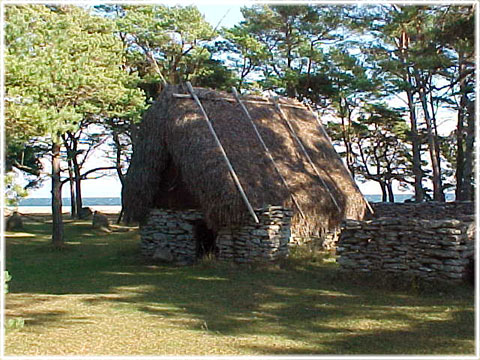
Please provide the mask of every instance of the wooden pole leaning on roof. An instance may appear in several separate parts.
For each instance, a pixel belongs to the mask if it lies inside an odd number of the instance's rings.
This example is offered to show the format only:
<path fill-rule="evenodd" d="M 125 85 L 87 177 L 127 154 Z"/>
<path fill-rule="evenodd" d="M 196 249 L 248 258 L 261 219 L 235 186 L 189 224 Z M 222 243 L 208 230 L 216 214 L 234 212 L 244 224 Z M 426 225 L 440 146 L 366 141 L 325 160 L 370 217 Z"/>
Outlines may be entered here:
<path fill-rule="evenodd" d="M 276 108 L 279 112 L 283 120 L 284 120 L 288 127 L 292 136 L 293 136 L 303 153 L 314 170 L 323 187 L 325 188 L 335 206 L 339 212 L 341 212 L 341 208 L 325 182 L 321 176 L 318 170 L 299 137 L 297 135 L 290 122 L 286 116 L 281 108 L 279 103 L 275 97 L 272 97 Z"/>
<path fill-rule="evenodd" d="M 248 199 L 242 186 L 222 145 L 215 131 L 207 114 L 195 92 L 190 82 L 186 82 L 187 87 L 191 95 L 199 107 L 211 133 L 213 136 L 216 143 L 219 148 L 228 168 L 233 180 L 245 203 L 250 213 L 254 219 L 256 223 L 259 223 L 259 220 L 255 212 Z"/>
<path fill-rule="evenodd" d="M 272 163 L 277 173 L 281 179 L 285 187 L 289 193 L 302 218 L 305 219 L 305 216 L 293 193 L 290 190 L 286 181 L 286 180 L 280 172 L 279 168 L 278 168 L 272 155 L 260 134 L 257 127 L 249 113 L 243 102 L 240 98 L 236 88 L 232 86 L 232 91 L 237 101 L 241 107 L 246 116 L 250 122 L 259 140 L 263 147 L 265 152 Z"/>
<path fill-rule="evenodd" d="M 351 173 L 349 169 L 344 165 L 342 160 L 339 154 L 335 151 L 337 158 L 341 161 L 343 166 L 349 175 L 355 187 L 359 192 L 361 195 L 363 200 L 371 214 L 374 214 L 374 211 L 370 204 L 363 195 L 361 191 Z M 318 127 L 322 133 L 327 139 L 333 148 L 333 144 L 328 134 L 321 123 L 320 120 L 309 104 L 305 104 L 309 110 L 314 116 L 317 122 L 318 126 Z"/>

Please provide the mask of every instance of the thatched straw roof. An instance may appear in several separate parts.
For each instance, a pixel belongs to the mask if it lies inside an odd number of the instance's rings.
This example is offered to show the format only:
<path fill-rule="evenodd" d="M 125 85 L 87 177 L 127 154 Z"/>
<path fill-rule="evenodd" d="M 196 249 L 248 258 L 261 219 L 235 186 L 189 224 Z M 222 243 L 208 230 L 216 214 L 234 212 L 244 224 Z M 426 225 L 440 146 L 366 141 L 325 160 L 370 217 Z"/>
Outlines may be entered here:
<path fill-rule="evenodd" d="M 252 125 L 233 95 L 199 88 L 195 88 L 229 159 L 252 206 L 257 209 L 269 205 L 281 205 L 294 209 L 293 231 L 300 234 L 314 234 L 338 225 L 344 218 L 362 218 L 365 211 L 365 203 L 361 194 L 310 110 L 295 100 L 283 98 L 278 100 L 283 111 L 313 162 L 313 167 L 289 130 L 284 120 L 270 99 L 256 96 L 241 97 L 264 142 L 270 151 L 280 173 L 288 183 L 286 187 L 257 136 Z M 123 197 L 126 220 L 142 221 L 150 208 L 158 206 L 197 207 L 203 211 L 208 225 L 215 230 L 226 225 L 237 225 L 251 220 L 247 207 L 241 197 L 218 147 L 197 104 L 190 98 L 179 98 L 173 94 L 189 94 L 184 86 L 168 86 L 144 116 L 139 132 L 123 192 Z M 296 200 L 304 216 L 293 203 L 291 193 Z M 323 182 L 319 178 L 314 168 L 318 169 Z"/>

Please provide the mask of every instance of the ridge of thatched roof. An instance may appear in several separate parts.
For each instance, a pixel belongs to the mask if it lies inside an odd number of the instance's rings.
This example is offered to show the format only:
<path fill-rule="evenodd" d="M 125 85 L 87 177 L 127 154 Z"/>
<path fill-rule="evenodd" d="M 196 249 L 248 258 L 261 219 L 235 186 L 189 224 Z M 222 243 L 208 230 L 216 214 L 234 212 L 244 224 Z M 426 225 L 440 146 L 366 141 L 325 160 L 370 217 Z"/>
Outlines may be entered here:
<path fill-rule="evenodd" d="M 250 121 L 235 97 L 224 92 L 195 88 L 210 119 L 215 132 L 221 142 L 250 203 L 255 209 L 271 205 L 281 205 L 294 209 L 294 231 L 299 234 L 317 233 L 322 230 L 338 225 L 344 218 L 362 218 L 365 211 L 365 204 L 362 196 L 325 134 L 318 128 L 319 124 L 311 111 L 296 100 L 284 98 L 277 99 L 295 133 L 304 146 L 308 156 L 302 151 L 279 112 L 268 99 L 257 96 L 243 96 L 242 100 L 258 130 L 274 161 L 269 158 Z M 215 229 L 227 225 L 238 225 L 248 221 L 250 215 L 216 143 L 197 104 L 189 97 L 178 97 L 173 94 L 189 94 L 182 86 L 168 86 L 146 113 L 142 121 L 123 191 L 123 197 L 126 219 L 139 220 L 144 218 L 158 196 L 158 190 L 167 169 L 173 162 L 181 175 L 183 184 L 205 215 L 208 225 Z M 291 199 L 293 194 L 304 214 L 304 219 Z M 287 186 L 282 182 L 282 177 L 286 180 Z"/>

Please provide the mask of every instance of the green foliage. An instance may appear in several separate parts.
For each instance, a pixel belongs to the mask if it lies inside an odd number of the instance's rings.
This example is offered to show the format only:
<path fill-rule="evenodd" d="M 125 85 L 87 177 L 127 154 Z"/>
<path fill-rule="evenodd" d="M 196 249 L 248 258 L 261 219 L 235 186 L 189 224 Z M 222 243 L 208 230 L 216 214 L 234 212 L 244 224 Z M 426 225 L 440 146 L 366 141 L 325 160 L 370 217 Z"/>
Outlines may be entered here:
<path fill-rule="evenodd" d="M 5 320 L 5 328 L 8 330 L 20 329 L 24 327 L 25 325 L 25 320 L 22 318 L 10 318 Z"/>
<path fill-rule="evenodd" d="M 232 86 L 234 86 L 237 84 L 238 80 L 233 72 L 226 68 L 221 61 L 211 59 L 207 59 L 202 62 L 201 66 L 192 79 L 196 86 L 209 88 L 221 90 L 230 90 Z"/>
<path fill-rule="evenodd" d="M 17 183 L 17 176 L 14 172 L 10 172 L 5 174 L 4 179 L 5 203 L 8 206 L 18 206 L 19 201 L 23 198 L 27 196 L 28 194 L 27 190 L 22 186 Z"/>
<path fill-rule="evenodd" d="M 433 172 L 432 179 L 441 186 L 441 178 L 451 175 L 450 164 L 443 164 L 448 158 L 447 154 L 434 155 L 434 149 L 443 150 L 439 134 L 442 130 L 436 118 L 437 114 L 449 108 L 456 107 L 461 117 L 461 93 L 466 94 L 470 86 L 459 80 L 466 76 L 470 85 L 474 81 L 470 76 L 473 72 L 466 64 L 472 64 L 470 51 L 473 45 L 472 30 L 473 12 L 471 6 L 457 6 L 435 5 L 429 6 L 387 5 L 383 6 L 369 5 L 360 5 L 347 10 L 349 20 L 345 24 L 357 37 L 357 41 L 349 41 L 347 49 L 348 55 L 355 53 L 356 62 L 342 60 L 338 55 L 341 51 L 341 47 L 332 53 L 332 62 L 340 66 L 342 72 L 349 74 L 336 78 L 344 81 L 347 89 L 353 90 L 353 97 L 358 98 L 363 90 L 368 94 L 384 97 L 390 102 L 394 96 L 408 100 L 409 131 L 405 131 L 402 140 L 410 142 L 413 150 L 403 156 L 408 163 L 405 169 L 405 180 L 412 174 L 417 178 L 429 173 L 434 159 L 436 163 L 442 162 L 440 175 Z M 349 109 L 344 109 L 351 100 L 337 107 L 341 116 L 349 115 Z M 375 86 L 370 88 L 367 78 L 375 79 Z M 473 99 L 473 95 L 469 94 L 463 99 L 464 103 Z M 349 95 L 339 87 L 339 96 Z M 430 161 L 426 161 L 425 150 L 430 152 Z M 358 102 L 353 101 L 354 107 L 362 107 Z M 419 159 L 413 156 L 412 152 L 417 152 Z M 362 67 L 366 76 L 362 75 Z M 465 26 L 461 30 L 458 26 Z"/>
<path fill-rule="evenodd" d="M 375 103 L 364 103 L 359 110 L 357 118 L 347 123 L 338 123 L 332 122 L 328 124 L 327 129 L 333 141 L 344 145 L 347 138 L 349 146 L 342 155 L 347 157 L 350 170 L 357 175 L 359 181 L 373 180 L 378 183 L 384 193 L 383 201 L 387 201 L 387 186 L 391 186 L 393 179 L 405 185 L 409 181 L 408 176 L 409 150 L 407 144 L 409 129 L 402 113 L 389 107 L 383 103 L 377 102 Z"/>
<path fill-rule="evenodd" d="M 32 140 L 25 142 L 16 135 L 18 134 L 6 134 L 6 142 L 5 171 L 7 172 L 12 171 L 14 167 L 21 170 L 25 173 L 33 176 L 34 180 L 32 180 L 31 185 L 35 185 L 34 179 L 38 177 L 43 166 L 40 160 L 48 150 L 45 146 Z"/>
<path fill-rule="evenodd" d="M 7 294 L 8 292 L 8 286 L 7 281 L 8 283 L 11 279 L 11 276 L 8 271 L 5 271 L 4 274 L 4 293 Z"/>
<path fill-rule="evenodd" d="M 159 84 L 146 95 L 151 98 L 155 97 L 162 83 L 169 83 L 176 84 L 191 78 L 202 77 L 202 71 L 205 72 L 211 56 L 206 46 L 208 41 L 212 40 L 217 34 L 195 6 L 174 6 L 156 5 L 148 6 L 126 5 L 119 5 L 114 8 L 97 7 L 100 14 L 105 13 L 112 15 L 119 35 L 123 42 L 126 61 L 126 66 L 140 75 L 144 88 L 148 88 L 147 84 Z"/>
<path fill-rule="evenodd" d="M 242 79 L 252 71 L 261 72 L 261 83 L 264 89 L 272 89 L 287 96 L 305 95 L 309 94 L 311 86 L 316 86 L 311 78 L 323 69 L 324 46 L 330 42 L 341 38 L 340 32 L 335 33 L 341 22 L 339 8 L 326 6 L 304 5 L 289 6 L 275 5 L 254 5 L 256 6 L 241 8 L 245 20 L 232 29 L 225 31 L 226 36 L 243 60 L 237 62 L 238 71 Z"/>
<path fill-rule="evenodd" d="M 138 79 L 135 73 L 127 73 L 123 68 L 123 43 L 113 35 L 114 27 L 110 20 L 93 16 L 82 8 L 69 5 L 8 5 L 5 12 L 5 84 L 6 88 L 5 123 L 7 149 L 11 149 L 10 140 L 19 145 L 34 140 L 44 142 L 52 148 L 52 201 L 53 216 L 52 241 L 61 247 L 63 243 L 63 230 L 60 211 L 61 185 L 60 151 L 63 137 L 66 133 L 74 132 L 87 123 L 98 122 L 107 117 L 119 117 L 138 118 L 144 106 L 144 98 L 142 92 L 135 86 Z"/>
<path fill-rule="evenodd" d="M 24 327 L 25 323 L 24 319 L 22 318 L 8 318 L 6 319 L 5 320 L 5 329 L 8 330 L 20 329 Z M 8 271 L 4 271 L 4 292 L 6 295 L 9 291 L 8 290 L 9 288 L 7 282 L 9 282 L 12 278 Z"/>
<path fill-rule="evenodd" d="M 104 116 L 135 116 L 143 100 L 140 92 L 132 87 L 135 83 L 135 76 L 129 75 L 120 68 L 123 48 L 121 43 L 112 35 L 113 29 L 109 21 L 93 17 L 84 10 L 74 6 L 49 7 L 42 5 L 33 5 L 19 6 L 6 6 L 5 42 L 7 51 L 5 55 L 5 73 L 6 99 L 5 124 L 7 139 L 15 134 L 25 141 L 31 138 L 44 136 L 58 142 L 61 134 L 75 130 L 84 118 Z"/>
<path fill-rule="evenodd" d="M 231 52 L 230 59 L 234 64 L 233 67 L 237 71 L 239 78 L 239 88 L 248 84 L 244 84 L 247 76 L 251 73 L 259 69 L 264 62 L 268 60 L 269 54 L 266 45 L 251 35 L 248 28 L 244 23 L 227 29 L 223 29 L 222 36 L 227 40 L 216 44 L 221 49 L 219 50 Z"/>

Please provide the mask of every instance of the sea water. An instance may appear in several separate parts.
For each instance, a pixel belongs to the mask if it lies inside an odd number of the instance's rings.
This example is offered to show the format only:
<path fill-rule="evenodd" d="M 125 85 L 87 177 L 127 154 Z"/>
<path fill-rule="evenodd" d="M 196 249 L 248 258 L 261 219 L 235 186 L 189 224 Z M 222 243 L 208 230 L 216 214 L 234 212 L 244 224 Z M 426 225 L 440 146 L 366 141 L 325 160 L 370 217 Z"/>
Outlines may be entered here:
<path fill-rule="evenodd" d="M 117 197 L 86 197 L 82 199 L 82 203 L 84 207 L 93 206 L 121 206 L 121 198 Z M 35 206 L 51 206 L 51 198 L 27 198 L 20 200 L 19 205 L 20 206 L 30 207 Z M 62 206 L 71 206 L 70 198 L 62 198 Z"/>
<path fill-rule="evenodd" d="M 86 197 L 81 199 L 84 207 L 93 206 L 121 206 L 121 198 L 117 197 Z M 37 206 L 51 206 L 51 198 L 25 198 L 20 201 L 19 206 L 24 206 L 28 207 Z M 412 194 L 395 194 L 395 202 L 403 202 L 408 199 L 411 199 L 415 196 Z M 368 194 L 364 197 L 370 202 L 381 202 L 382 198 L 381 194 Z M 453 193 L 446 193 L 446 201 L 452 201 L 456 198 Z M 63 198 L 61 203 L 65 206 L 70 206 L 70 198 Z"/>

